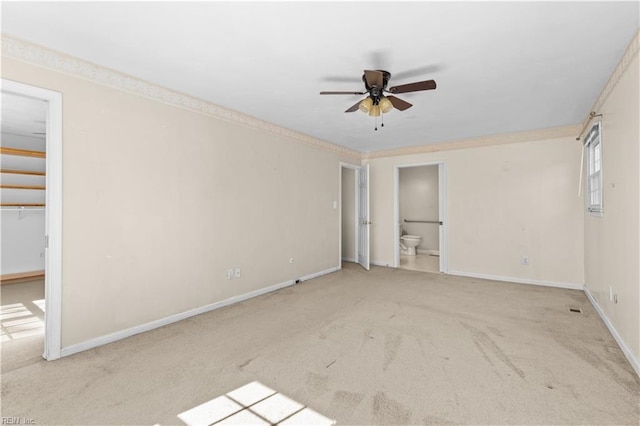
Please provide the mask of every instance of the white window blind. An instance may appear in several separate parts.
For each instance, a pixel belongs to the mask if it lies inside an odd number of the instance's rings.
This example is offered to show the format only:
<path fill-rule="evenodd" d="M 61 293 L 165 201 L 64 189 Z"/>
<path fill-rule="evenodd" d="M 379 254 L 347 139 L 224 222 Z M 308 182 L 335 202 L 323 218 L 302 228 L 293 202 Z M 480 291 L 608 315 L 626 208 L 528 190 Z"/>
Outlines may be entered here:
<path fill-rule="evenodd" d="M 597 122 L 591 129 L 585 139 L 585 144 L 587 168 L 587 211 L 594 213 L 602 213 L 603 209 L 602 164 L 601 122 Z"/>

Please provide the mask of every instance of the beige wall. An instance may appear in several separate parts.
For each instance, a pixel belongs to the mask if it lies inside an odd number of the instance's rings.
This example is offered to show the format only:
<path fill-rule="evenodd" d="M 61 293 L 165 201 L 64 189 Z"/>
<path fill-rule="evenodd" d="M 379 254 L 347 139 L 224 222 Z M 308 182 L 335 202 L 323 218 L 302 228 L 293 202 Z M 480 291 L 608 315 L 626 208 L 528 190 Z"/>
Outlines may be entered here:
<path fill-rule="evenodd" d="M 422 237 L 419 249 L 439 251 L 439 225 L 429 223 L 407 223 L 403 220 L 424 220 L 435 221 L 439 220 L 439 206 L 438 165 L 404 168 L 399 168 L 399 220 L 403 227 L 403 231 L 410 235 L 414 235 Z"/>
<path fill-rule="evenodd" d="M 348 168 L 342 168 L 342 199 L 341 203 L 342 219 L 342 259 L 352 261 L 356 261 L 357 257 L 355 240 L 356 236 L 355 217 L 356 208 L 355 179 L 355 170 Z"/>
<path fill-rule="evenodd" d="M 640 198 L 639 172 L 640 156 L 639 144 L 640 136 L 639 80 L 640 72 L 637 54 L 598 112 L 602 113 L 603 185 L 603 216 L 599 218 L 585 213 L 585 282 L 588 289 L 632 353 L 637 362 L 640 358 Z M 618 303 L 609 300 L 609 286 L 617 296 Z"/>
<path fill-rule="evenodd" d="M 580 156 L 580 145 L 573 136 L 529 142 L 365 160 L 371 166 L 371 260 L 377 263 L 393 265 L 396 242 L 394 241 L 393 184 L 394 166 L 444 161 L 446 165 L 446 221 L 448 225 L 448 247 L 449 271 L 534 281 L 583 285 L 583 227 L 582 200 L 577 197 Z M 529 257 L 529 266 L 520 265 L 522 255 Z"/>
<path fill-rule="evenodd" d="M 4 57 L 1 77 L 61 92 L 63 97 L 63 256 L 62 347 L 68 346 L 296 278 L 338 266 L 339 209 L 332 207 L 338 201 L 340 161 L 360 163 L 341 154 L 259 130 L 169 105 Z M 241 267 L 242 278 L 227 280 L 227 268 Z"/>
<path fill-rule="evenodd" d="M 332 208 L 339 195 L 340 160 L 358 165 L 359 160 L 275 134 L 158 102 L 71 76 L 3 57 L 1 77 L 58 91 L 63 94 L 64 179 L 62 340 L 64 347 L 337 266 L 340 209 Z M 576 285 L 584 282 L 636 357 L 640 354 L 639 283 L 640 199 L 638 93 L 638 56 L 603 107 L 605 217 L 584 216 L 584 199 L 576 197 L 581 145 L 572 137 L 548 138 L 504 145 L 506 135 L 499 136 L 500 145 L 370 159 L 371 171 L 371 258 L 374 263 L 392 265 L 397 244 L 394 238 L 393 181 L 394 166 L 441 161 L 446 163 L 448 247 L 449 270 L 479 275 Z M 241 279 L 227 280 L 225 271 L 234 266 L 243 269 Z M 608 285 L 612 285 L 618 297 L 618 305 L 608 301 Z M 519 264 L 522 255 L 529 257 L 530 266 Z"/>

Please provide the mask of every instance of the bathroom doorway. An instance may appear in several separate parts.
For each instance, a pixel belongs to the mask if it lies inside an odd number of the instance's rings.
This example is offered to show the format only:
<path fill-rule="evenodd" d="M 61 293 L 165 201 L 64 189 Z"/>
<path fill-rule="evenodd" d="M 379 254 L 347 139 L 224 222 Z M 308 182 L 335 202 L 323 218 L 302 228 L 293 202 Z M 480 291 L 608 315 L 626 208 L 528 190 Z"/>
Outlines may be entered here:
<path fill-rule="evenodd" d="M 395 266 L 402 269 L 436 273 L 447 271 L 446 230 L 446 218 L 445 164 L 441 162 L 431 163 L 395 166 L 395 190 L 394 199 L 395 203 L 394 226 Z"/>

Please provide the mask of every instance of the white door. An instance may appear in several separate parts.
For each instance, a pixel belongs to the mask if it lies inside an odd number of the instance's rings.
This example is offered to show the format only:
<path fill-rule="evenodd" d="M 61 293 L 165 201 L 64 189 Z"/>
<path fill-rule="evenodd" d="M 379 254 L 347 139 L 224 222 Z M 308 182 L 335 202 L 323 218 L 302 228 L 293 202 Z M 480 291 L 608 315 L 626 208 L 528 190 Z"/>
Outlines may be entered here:
<path fill-rule="evenodd" d="M 358 217 L 359 221 L 358 232 L 358 263 L 362 265 L 366 270 L 370 270 L 370 248 L 369 244 L 370 228 L 369 189 L 369 165 L 366 165 L 358 169 L 358 177 L 359 181 L 358 192 Z"/>

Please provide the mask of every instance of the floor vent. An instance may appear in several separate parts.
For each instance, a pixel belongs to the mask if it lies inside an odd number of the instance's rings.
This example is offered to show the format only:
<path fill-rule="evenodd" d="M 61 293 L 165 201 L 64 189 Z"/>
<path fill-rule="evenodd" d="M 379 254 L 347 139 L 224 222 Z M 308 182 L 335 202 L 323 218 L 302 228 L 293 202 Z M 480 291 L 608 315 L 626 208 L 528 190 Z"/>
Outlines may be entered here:
<path fill-rule="evenodd" d="M 570 312 L 577 313 L 582 313 L 582 310 L 580 308 L 576 307 L 570 307 L 568 308 Z"/>

